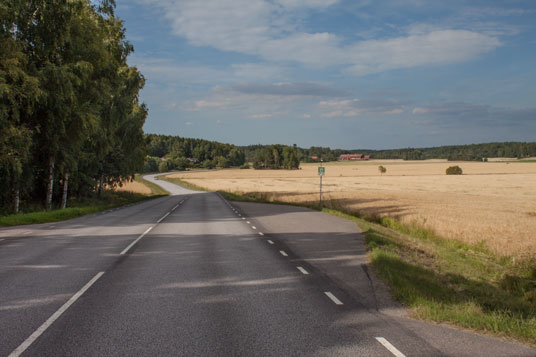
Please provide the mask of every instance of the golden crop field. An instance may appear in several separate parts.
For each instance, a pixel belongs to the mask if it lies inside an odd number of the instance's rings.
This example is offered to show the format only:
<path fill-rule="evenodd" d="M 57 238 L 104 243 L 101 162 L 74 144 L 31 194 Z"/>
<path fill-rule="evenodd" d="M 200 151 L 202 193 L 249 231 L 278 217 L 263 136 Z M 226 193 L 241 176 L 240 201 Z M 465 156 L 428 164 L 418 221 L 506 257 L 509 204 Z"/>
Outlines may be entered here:
<path fill-rule="evenodd" d="M 469 243 L 484 243 L 498 254 L 519 257 L 536 255 L 536 162 L 451 162 L 436 160 L 406 162 L 399 160 L 375 160 L 364 162 L 349 162 L 325 163 L 326 175 L 323 179 L 323 187 L 325 206 L 361 214 L 370 217 L 391 217 L 407 224 L 416 223 L 446 238 L 452 238 Z M 212 190 L 222 190 L 240 193 L 260 193 L 266 198 L 287 202 L 306 203 L 318 203 L 319 179 L 317 172 L 318 164 L 302 164 L 301 170 L 242 170 L 236 169 L 202 172 L 185 172 L 172 175 L 193 184 Z M 459 165 L 465 174 L 459 176 L 446 176 L 445 169 L 453 165 Z M 378 165 L 384 166 L 388 171 L 380 176 Z"/>
<path fill-rule="evenodd" d="M 115 191 L 124 191 L 143 194 L 146 195 L 150 195 L 152 192 L 150 188 L 139 182 L 135 181 L 126 181 L 124 182 L 123 182 L 121 187 L 116 187 Z"/>

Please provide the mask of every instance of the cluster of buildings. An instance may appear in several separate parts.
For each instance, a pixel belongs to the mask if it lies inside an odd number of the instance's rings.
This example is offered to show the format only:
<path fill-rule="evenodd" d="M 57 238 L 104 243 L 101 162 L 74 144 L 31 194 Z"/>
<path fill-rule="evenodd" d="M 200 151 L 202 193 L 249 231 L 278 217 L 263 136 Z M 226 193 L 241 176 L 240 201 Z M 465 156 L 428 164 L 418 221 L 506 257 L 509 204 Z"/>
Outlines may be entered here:
<path fill-rule="evenodd" d="M 344 161 L 363 160 L 368 160 L 370 159 L 370 155 L 356 154 L 342 154 L 344 155 L 340 155 L 338 160 L 340 161 Z"/>

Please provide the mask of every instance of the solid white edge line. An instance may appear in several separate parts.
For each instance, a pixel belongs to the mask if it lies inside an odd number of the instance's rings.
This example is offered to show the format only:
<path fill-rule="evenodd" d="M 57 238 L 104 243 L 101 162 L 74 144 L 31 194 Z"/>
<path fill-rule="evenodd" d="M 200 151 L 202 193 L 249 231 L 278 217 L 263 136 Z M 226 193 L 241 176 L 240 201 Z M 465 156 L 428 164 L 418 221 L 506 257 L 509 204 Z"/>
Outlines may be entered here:
<path fill-rule="evenodd" d="M 288 254 L 284 251 L 280 250 L 280 254 L 286 257 L 288 257 Z"/>
<path fill-rule="evenodd" d="M 268 240 L 267 242 L 272 245 L 275 243 L 271 240 Z"/>
<path fill-rule="evenodd" d="M 309 275 L 309 273 L 302 267 L 298 266 L 297 269 L 302 273 L 305 275 Z"/>
<path fill-rule="evenodd" d="M 388 341 L 384 338 L 382 337 L 376 337 L 376 340 L 379 342 L 395 356 L 398 357 L 406 357 L 404 354 L 397 349 Z"/>
<path fill-rule="evenodd" d="M 62 306 L 51 316 L 36 330 L 20 345 L 7 357 L 18 357 L 41 335 L 75 302 L 102 276 L 105 272 L 99 272 L 83 287 L 76 293 Z"/>
<path fill-rule="evenodd" d="M 170 215 L 171 212 L 169 212 L 167 213 L 156 222 L 158 223 L 162 223 L 160 222 L 166 218 L 166 217 Z"/>
<path fill-rule="evenodd" d="M 330 292 L 323 292 L 337 305 L 343 305 L 343 303 L 336 297 Z"/>
<path fill-rule="evenodd" d="M 153 229 L 153 227 L 149 227 L 147 230 L 134 241 L 119 254 L 122 255 L 123 255 L 133 246 L 148 233 Z"/>

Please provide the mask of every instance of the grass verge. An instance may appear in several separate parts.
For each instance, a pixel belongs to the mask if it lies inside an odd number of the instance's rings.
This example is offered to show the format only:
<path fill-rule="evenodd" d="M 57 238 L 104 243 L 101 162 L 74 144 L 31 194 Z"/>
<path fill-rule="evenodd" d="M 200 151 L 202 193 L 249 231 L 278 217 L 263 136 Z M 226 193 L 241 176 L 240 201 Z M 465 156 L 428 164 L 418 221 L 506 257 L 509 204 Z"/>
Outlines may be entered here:
<path fill-rule="evenodd" d="M 136 175 L 135 180 L 149 187 L 152 192 L 149 196 L 137 193 L 125 192 L 105 191 L 101 197 L 84 198 L 82 199 L 77 198 L 68 200 L 68 208 L 64 209 L 56 209 L 48 211 L 25 212 L 4 216 L 0 216 L 0 226 L 11 226 L 46 223 L 62 221 L 127 205 L 170 194 L 158 186 Z"/>
<path fill-rule="evenodd" d="M 376 273 L 391 289 L 393 297 L 407 307 L 414 318 L 441 323 L 446 323 L 527 344 L 536 347 L 536 264 L 534 260 L 515 261 L 511 258 L 496 256 L 482 244 L 472 246 L 453 240 L 445 239 L 416 225 L 407 226 L 391 218 L 380 218 L 371 221 L 333 209 L 323 208 L 324 212 L 350 220 L 356 223 L 364 233 L 370 261 Z M 228 199 L 238 201 L 289 204 L 285 202 L 270 201 L 265 195 L 245 194 L 220 191 Z M 312 205 L 299 205 L 315 209 L 320 207 Z M 174 181 L 182 185 L 183 181 Z"/>
<path fill-rule="evenodd" d="M 171 178 L 168 176 L 162 175 L 164 176 L 158 176 L 159 179 L 174 183 L 184 187 L 188 189 L 200 191 L 207 191 L 206 189 L 201 187 L 184 181 L 178 178 Z"/>
<path fill-rule="evenodd" d="M 136 174 L 134 180 L 144 185 L 150 189 L 151 191 L 151 197 L 154 196 L 164 196 L 169 195 L 169 192 L 168 192 L 161 187 L 157 185 L 152 182 L 146 180 L 140 175 Z"/>

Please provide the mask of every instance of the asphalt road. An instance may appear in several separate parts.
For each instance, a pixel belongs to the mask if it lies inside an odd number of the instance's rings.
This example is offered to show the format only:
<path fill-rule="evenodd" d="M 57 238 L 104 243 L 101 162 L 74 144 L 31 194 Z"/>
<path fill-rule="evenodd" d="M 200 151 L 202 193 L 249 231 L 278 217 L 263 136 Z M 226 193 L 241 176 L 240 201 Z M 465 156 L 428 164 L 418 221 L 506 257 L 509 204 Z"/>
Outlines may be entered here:
<path fill-rule="evenodd" d="M 154 181 L 170 191 L 172 195 L 116 210 L 58 223 L 0 229 L 0 356 L 168 356 L 443 356 L 536 356 L 536 351 L 523 346 L 445 327 L 425 324 L 405 318 L 367 269 L 361 237 L 355 226 L 344 220 L 321 213 L 293 207 L 228 202 L 217 194 L 191 191 L 163 181 Z"/>

